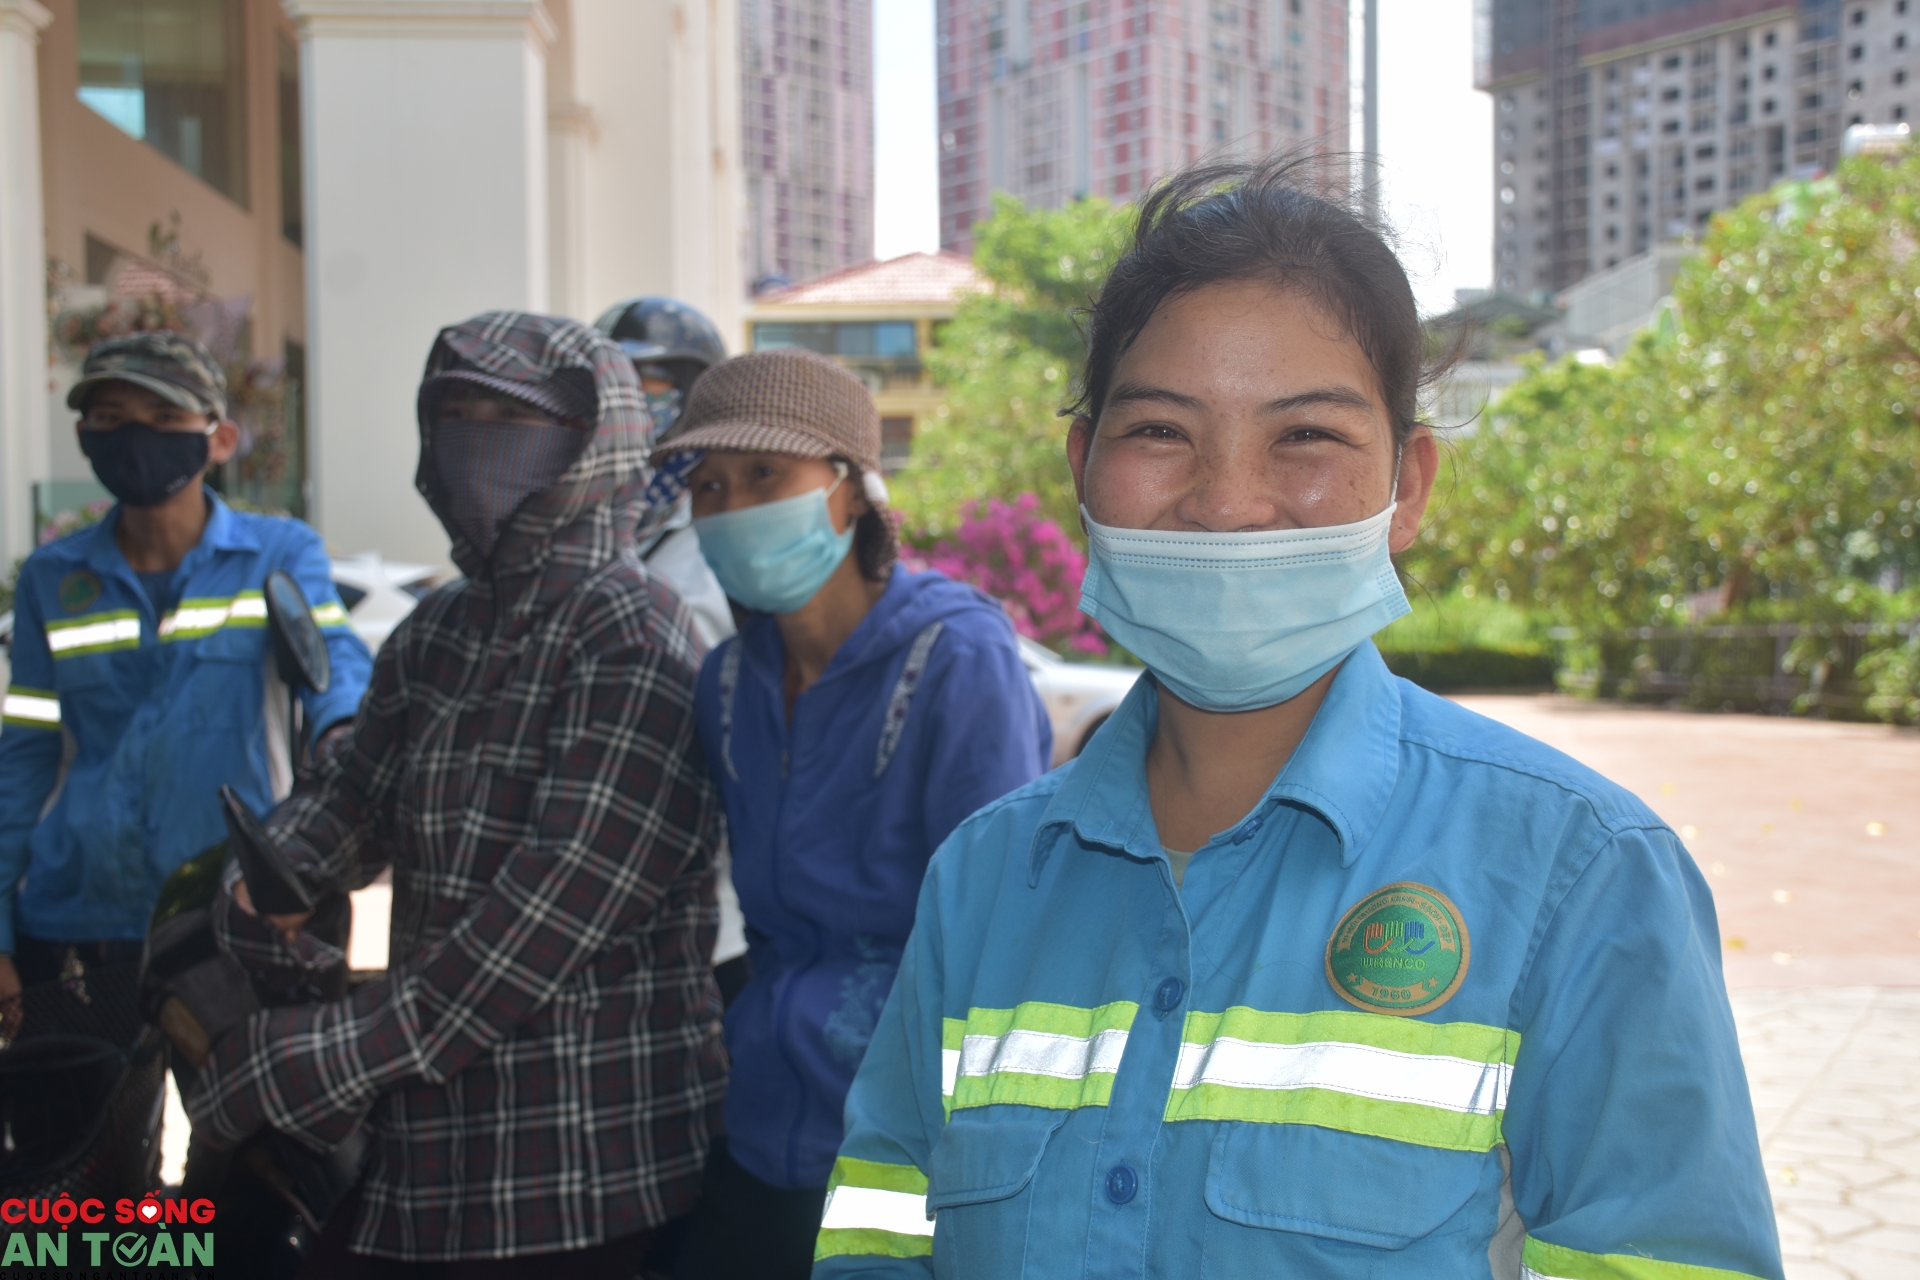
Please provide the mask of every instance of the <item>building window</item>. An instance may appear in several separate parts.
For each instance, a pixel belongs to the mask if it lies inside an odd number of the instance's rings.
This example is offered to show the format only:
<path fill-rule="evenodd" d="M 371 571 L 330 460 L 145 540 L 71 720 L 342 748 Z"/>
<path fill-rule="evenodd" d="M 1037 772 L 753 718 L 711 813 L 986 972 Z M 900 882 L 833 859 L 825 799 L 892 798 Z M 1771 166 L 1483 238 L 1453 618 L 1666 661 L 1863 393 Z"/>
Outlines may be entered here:
<path fill-rule="evenodd" d="M 1864 24 L 1866 17 L 1865 11 L 1858 9 L 1852 12 L 1851 19 L 1852 24 L 1857 26 Z"/>
<path fill-rule="evenodd" d="M 915 326 L 911 321 L 883 322 L 804 323 L 798 322 L 762 322 L 754 326 L 753 343 L 755 349 L 800 348 L 822 354 L 853 358 L 888 359 L 913 358 L 917 353 Z"/>
<path fill-rule="evenodd" d="M 1892 112 L 1892 116 L 1895 121 L 1904 121 L 1906 117 L 1905 109 L 1903 105 L 1894 105 Z"/>
<path fill-rule="evenodd" d="M 1906 82 L 1907 74 L 1903 68 L 1895 71 L 1892 76 L 1892 80 L 1895 85 L 1902 85 Z"/>
<path fill-rule="evenodd" d="M 910 457 L 914 420 L 911 416 L 889 416 L 881 418 L 881 460 L 883 472 L 891 474 L 905 466 Z"/>
<path fill-rule="evenodd" d="M 247 203 L 245 88 L 241 0 L 78 0 L 79 100 L 133 138 L 146 142 L 238 203 Z"/>

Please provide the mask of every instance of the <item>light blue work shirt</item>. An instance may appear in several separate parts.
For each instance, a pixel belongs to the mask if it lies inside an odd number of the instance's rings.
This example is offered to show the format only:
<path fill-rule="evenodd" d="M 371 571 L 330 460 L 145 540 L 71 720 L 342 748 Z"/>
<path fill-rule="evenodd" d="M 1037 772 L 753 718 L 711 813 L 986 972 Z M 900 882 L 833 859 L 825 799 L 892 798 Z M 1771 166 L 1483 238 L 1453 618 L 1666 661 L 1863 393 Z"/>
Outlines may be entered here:
<path fill-rule="evenodd" d="M 1143 762 L 1157 722 L 1156 686 L 1145 677 L 1078 760 L 971 816 L 932 859 L 900 974 L 852 1090 L 817 1252 L 815 1277 L 1354 1277 L 1706 1280 L 1782 1276 L 1778 1242 L 1720 962 L 1717 924 L 1708 888 L 1673 833 L 1630 794 L 1554 751 L 1391 676 L 1370 642 L 1347 659 L 1303 742 L 1254 810 L 1198 850 L 1177 890 L 1149 806 Z"/>

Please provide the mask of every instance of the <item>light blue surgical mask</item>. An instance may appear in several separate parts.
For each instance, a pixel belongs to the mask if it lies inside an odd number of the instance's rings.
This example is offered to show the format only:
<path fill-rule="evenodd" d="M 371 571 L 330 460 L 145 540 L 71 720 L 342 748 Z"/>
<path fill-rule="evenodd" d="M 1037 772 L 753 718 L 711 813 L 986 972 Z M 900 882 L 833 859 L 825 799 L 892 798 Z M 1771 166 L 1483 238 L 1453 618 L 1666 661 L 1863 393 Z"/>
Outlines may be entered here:
<path fill-rule="evenodd" d="M 1096 523 L 1081 507 L 1091 550 L 1079 607 L 1143 662 L 1163 686 L 1190 705 L 1212 711 L 1241 711 L 1271 706 L 1294 697 L 1339 663 L 1367 638 L 1410 610 L 1390 560 L 1388 541 L 1394 505 L 1372 518 L 1347 525 L 1240 533 L 1209 533 L 1113 528 Z"/>
<path fill-rule="evenodd" d="M 702 553 L 725 593 L 747 609 L 778 614 L 795 612 L 818 592 L 851 550 L 856 526 L 852 521 L 845 532 L 836 532 L 826 500 L 835 485 L 789 498 L 694 519 Z"/>

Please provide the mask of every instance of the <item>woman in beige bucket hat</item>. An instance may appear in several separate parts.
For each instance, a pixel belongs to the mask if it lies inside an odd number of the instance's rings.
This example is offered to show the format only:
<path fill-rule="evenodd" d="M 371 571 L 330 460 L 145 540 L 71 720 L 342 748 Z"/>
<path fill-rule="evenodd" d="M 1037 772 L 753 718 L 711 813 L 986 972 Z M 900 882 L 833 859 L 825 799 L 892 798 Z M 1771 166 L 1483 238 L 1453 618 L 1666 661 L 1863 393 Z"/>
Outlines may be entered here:
<path fill-rule="evenodd" d="M 686 1280 L 806 1277 L 842 1124 L 844 1097 L 877 1020 L 909 932 L 922 876 L 935 847 L 970 813 L 1041 774 L 1051 756 L 1051 732 L 1002 607 L 966 585 L 900 566 L 880 468 L 879 416 L 865 387 L 838 363 L 804 351 L 764 350 L 715 366 L 697 382 L 663 454 L 702 452 L 688 479 L 701 548 L 729 596 L 747 612 L 740 633 L 707 656 L 696 698 L 702 746 L 727 808 L 735 885 L 748 925 L 752 977 L 725 1014 L 731 1073 L 724 1139 L 716 1143 L 678 1274 Z"/>

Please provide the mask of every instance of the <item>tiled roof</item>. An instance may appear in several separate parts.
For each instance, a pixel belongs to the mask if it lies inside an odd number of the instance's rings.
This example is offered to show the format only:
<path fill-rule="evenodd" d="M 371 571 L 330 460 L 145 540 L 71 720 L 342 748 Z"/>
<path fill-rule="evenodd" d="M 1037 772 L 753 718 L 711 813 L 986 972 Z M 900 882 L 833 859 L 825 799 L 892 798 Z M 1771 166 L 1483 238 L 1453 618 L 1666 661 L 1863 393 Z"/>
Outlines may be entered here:
<path fill-rule="evenodd" d="M 982 288 L 986 284 L 967 257 L 943 251 L 935 254 L 913 253 L 887 260 L 857 264 L 758 298 L 757 305 L 894 305 L 924 303 L 952 305 L 966 292 Z"/>

